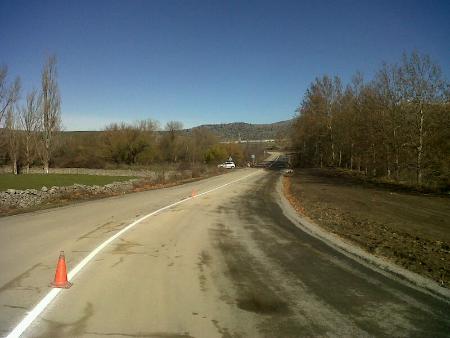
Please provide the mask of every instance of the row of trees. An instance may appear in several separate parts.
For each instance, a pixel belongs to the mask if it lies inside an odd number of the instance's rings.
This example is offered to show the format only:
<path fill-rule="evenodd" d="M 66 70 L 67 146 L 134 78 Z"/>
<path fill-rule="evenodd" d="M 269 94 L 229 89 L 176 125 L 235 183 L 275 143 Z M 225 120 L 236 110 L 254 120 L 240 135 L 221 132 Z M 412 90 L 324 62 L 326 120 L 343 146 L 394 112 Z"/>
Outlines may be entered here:
<path fill-rule="evenodd" d="M 226 144 L 220 143 L 218 137 L 206 128 L 195 128 L 188 132 L 184 130 L 181 121 L 170 121 L 160 131 L 159 122 L 152 120 L 143 120 L 132 123 L 114 123 L 107 126 L 100 132 L 69 132 L 63 133 L 53 159 L 53 165 L 60 167 L 77 167 L 98 168 L 128 166 L 146 166 L 163 163 L 176 164 L 185 168 L 198 164 L 216 164 L 226 160 L 230 155 L 239 165 L 245 165 L 250 159 L 251 154 L 259 155 L 262 159 L 264 149 L 261 145 L 253 144 Z"/>
<path fill-rule="evenodd" d="M 189 133 L 184 130 L 181 121 L 169 121 L 161 132 L 158 121 L 145 120 L 134 123 L 115 123 L 108 125 L 102 132 L 61 132 L 61 100 L 57 82 L 56 56 L 50 56 L 42 69 L 40 90 L 34 89 L 21 99 L 21 87 L 19 78 L 9 84 L 7 80 L 7 67 L 0 68 L 0 143 L 0 156 L 3 155 L 3 162 L 11 164 L 12 171 L 15 175 L 22 167 L 27 173 L 32 165 L 42 166 L 44 173 L 48 173 L 50 165 L 61 167 L 77 167 L 100 168 L 125 165 L 148 165 L 156 163 L 177 163 L 185 166 L 197 163 L 215 163 L 223 161 L 231 156 L 240 164 L 246 163 L 252 154 L 261 155 L 263 148 L 253 145 L 221 144 L 216 136 L 205 128 L 195 128 Z"/>
<path fill-rule="evenodd" d="M 27 94 L 24 104 L 20 102 L 21 88 L 19 77 L 10 85 L 7 81 L 7 67 L 0 68 L 0 126 L 2 126 L 1 144 L 7 151 L 7 155 L 12 166 L 12 172 L 17 175 L 18 169 L 18 161 L 21 159 L 27 171 L 32 163 L 39 159 L 44 168 L 44 172 L 48 174 L 48 169 L 55 143 L 54 140 L 60 128 L 61 118 L 61 101 L 57 81 L 56 56 L 50 56 L 44 65 L 41 76 L 41 89 L 38 91 L 34 89 Z"/>
<path fill-rule="evenodd" d="M 142 166 L 146 167 L 156 164 L 163 164 L 176 165 L 182 168 L 188 168 L 200 164 L 216 164 L 224 161 L 231 156 L 239 166 L 251 161 L 251 154 L 257 155 L 257 159 L 262 159 L 264 155 L 264 146 L 259 144 L 251 144 L 247 143 L 239 144 L 232 143 L 228 144 L 220 143 L 218 137 L 206 128 L 195 128 L 188 132 L 184 130 L 181 122 L 170 120 L 161 131 L 158 121 L 150 120 L 143 120 L 132 123 L 112 123 L 99 132 L 54 132 L 51 136 L 51 155 L 48 159 L 50 165 L 56 167 L 103 168 L 111 168 L 135 166 Z M 37 96 L 35 92 L 27 96 L 27 109 L 20 110 L 19 119 L 20 127 L 6 122 L 7 127 L 3 133 L 3 143 L 9 146 L 5 147 L 6 155 L 6 162 L 10 163 L 15 174 L 21 168 L 28 172 L 30 166 L 42 166 L 44 157 L 41 152 L 45 150 L 45 136 L 44 131 L 40 130 L 39 114 L 23 114 L 27 112 L 39 112 Z"/>
<path fill-rule="evenodd" d="M 450 98 L 449 85 L 444 79 L 439 65 L 433 62 L 429 56 L 414 52 L 404 55 L 398 64 L 383 64 L 371 82 L 365 82 L 361 73 L 356 73 L 351 82 L 344 87 L 340 78 L 325 76 L 315 79 L 306 92 L 293 126 L 292 141 L 297 154 L 298 164 L 302 166 L 324 166 L 343 167 L 353 170 L 363 171 L 367 175 L 377 177 L 384 176 L 391 180 L 413 183 L 419 186 L 450 186 Z"/>

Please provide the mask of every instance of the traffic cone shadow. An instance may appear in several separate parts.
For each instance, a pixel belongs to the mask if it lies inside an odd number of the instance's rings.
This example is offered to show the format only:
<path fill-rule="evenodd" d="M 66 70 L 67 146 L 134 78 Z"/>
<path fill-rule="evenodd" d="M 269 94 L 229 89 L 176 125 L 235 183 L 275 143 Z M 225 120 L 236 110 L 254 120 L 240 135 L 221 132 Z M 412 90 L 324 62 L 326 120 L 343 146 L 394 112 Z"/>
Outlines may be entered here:
<path fill-rule="evenodd" d="M 64 251 L 61 251 L 60 254 L 58 261 L 54 280 L 50 285 L 51 287 L 56 288 L 63 288 L 67 289 L 71 287 L 72 283 L 69 282 L 67 278 L 67 267 L 66 267 Z"/>

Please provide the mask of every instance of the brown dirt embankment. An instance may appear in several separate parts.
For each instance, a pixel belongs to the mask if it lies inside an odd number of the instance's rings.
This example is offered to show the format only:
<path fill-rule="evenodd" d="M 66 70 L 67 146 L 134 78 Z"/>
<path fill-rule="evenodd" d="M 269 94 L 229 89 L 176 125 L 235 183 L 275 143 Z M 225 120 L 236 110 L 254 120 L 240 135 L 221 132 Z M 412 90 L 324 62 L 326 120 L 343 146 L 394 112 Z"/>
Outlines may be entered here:
<path fill-rule="evenodd" d="M 355 180 L 348 176 L 337 173 L 331 170 L 305 169 L 296 171 L 294 176 L 284 178 L 283 182 L 285 195 L 298 212 L 310 218 L 323 228 L 344 238 L 375 255 L 386 258 L 407 269 L 434 280 L 444 287 L 450 288 L 450 198 L 446 196 L 429 195 L 411 192 L 396 191 L 392 188 L 381 187 Z"/>

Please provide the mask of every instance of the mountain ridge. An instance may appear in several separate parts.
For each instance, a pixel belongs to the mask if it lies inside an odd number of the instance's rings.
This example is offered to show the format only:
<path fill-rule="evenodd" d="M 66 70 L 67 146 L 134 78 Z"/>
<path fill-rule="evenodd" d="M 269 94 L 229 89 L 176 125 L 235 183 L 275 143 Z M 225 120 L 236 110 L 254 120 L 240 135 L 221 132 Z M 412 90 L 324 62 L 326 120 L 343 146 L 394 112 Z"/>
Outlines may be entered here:
<path fill-rule="evenodd" d="M 198 129 L 207 129 L 217 135 L 220 139 L 224 141 L 247 140 L 259 140 L 276 139 L 280 138 L 288 132 L 293 121 L 292 119 L 272 123 L 262 124 L 258 124 L 243 122 L 222 123 L 214 124 L 205 124 L 187 129 L 185 130 L 189 132 Z"/>
<path fill-rule="evenodd" d="M 284 138 L 289 129 L 293 121 L 292 119 L 272 123 L 260 124 L 241 122 L 222 123 L 212 124 L 204 124 L 189 128 L 182 129 L 183 132 L 190 133 L 197 129 L 206 129 L 214 134 L 222 141 L 254 140 L 263 140 Z M 102 133 L 102 130 L 96 131 L 83 131 L 81 130 L 77 131 L 63 131 L 64 134 L 69 135 L 88 135 Z M 164 133 L 164 130 L 159 130 L 158 133 Z"/>

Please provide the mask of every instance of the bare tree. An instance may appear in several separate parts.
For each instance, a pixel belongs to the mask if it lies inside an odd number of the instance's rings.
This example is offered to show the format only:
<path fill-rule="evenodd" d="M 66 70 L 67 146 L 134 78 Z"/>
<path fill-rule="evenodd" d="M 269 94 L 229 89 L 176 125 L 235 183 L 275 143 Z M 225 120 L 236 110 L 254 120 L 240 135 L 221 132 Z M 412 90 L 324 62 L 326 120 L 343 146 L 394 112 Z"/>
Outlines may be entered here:
<path fill-rule="evenodd" d="M 340 78 L 336 76 L 334 79 L 326 75 L 320 78 L 316 78 L 307 90 L 301 105 L 297 110 L 302 119 L 308 122 L 310 128 L 314 129 L 313 133 L 305 130 L 299 125 L 302 135 L 307 137 L 300 140 L 304 159 L 306 152 L 314 152 L 312 157 L 313 161 L 322 167 L 325 164 L 335 165 L 337 157 L 336 154 L 336 132 L 335 127 L 336 119 L 336 115 L 340 110 L 342 98 L 342 86 Z"/>
<path fill-rule="evenodd" d="M 32 90 L 27 96 L 26 100 L 26 104 L 20 111 L 19 115 L 21 127 L 23 131 L 22 138 L 23 136 L 24 150 L 25 164 L 26 172 L 29 173 L 29 169 L 31 164 L 34 159 L 36 148 L 37 135 L 40 128 L 40 118 L 39 114 L 40 102 L 40 98 L 37 94 L 36 90 Z"/>
<path fill-rule="evenodd" d="M 54 139 L 57 133 L 60 129 L 61 117 L 61 113 L 60 109 L 61 101 L 57 81 L 56 56 L 50 56 L 43 68 L 41 80 L 42 90 L 40 99 L 41 103 L 40 113 L 41 125 L 41 144 L 40 151 L 44 169 L 44 173 L 48 173 L 50 160 L 54 144 Z"/>
<path fill-rule="evenodd" d="M 395 64 L 391 65 L 384 63 L 376 75 L 374 85 L 378 92 L 378 97 L 386 118 L 384 120 L 385 140 L 386 164 L 387 176 L 390 177 L 391 172 L 390 167 L 391 157 L 393 157 L 395 172 L 395 179 L 399 182 L 400 170 L 400 151 L 405 147 L 406 142 L 403 136 L 405 127 L 405 119 L 404 109 L 402 109 L 402 99 L 399 67 Z"/>
<path fill-rule="evenodd" d="M 135 164 L 139 162 L 150 162 L 154 155 L 155 149 L 154 132 L 157 128 L 158 123 L 153 120 L 150 119 L 139 121 L 133 124 L 121 123 L 120 124 L 114 123 L 107 126 L 103 133 L 103 152 L 105 159 L 110 160 L 118 164 L 120 163 Z"/>
<path fill-rule="evenodd" d="M 336 165 L 354 170 L 362 171 L 375 177 L 385 176 L 390 180 L 392 168 L 398 182 L 414 183 L 419 186 L 438 187 L 446 190 L 450 178 L 448 153 L 450 148 L 448 127 L 450 119 L 449 109 L 450 93 L 448 84 L 442 76 L 439 66 L 432 62 L 428 56 L 415 52 L 403 56 L 401 64 L 383 64 L 382 68 L 377 72 L 374 80 L 365 84 L 357 73 L 341 96 L 338 84 L 334 85 L 328 77 L 316 79 L 307 90 L 300 107 L 296 110 L 299 114 L 295 119 L 292 137 L 292 143 L 296 149 L 298 164 L 303 166 Z"/>
<path fill-rule="evenodd" d="M 162 141 L 162 151 L 166 151 L 167 157 L 170 161 L 177 162 L 179 153 L 180 153 L 179 134 L 180 130 L 183 128 L 183 124 L 178 121 L 170 121 L 166 123 L 165 129 L 167 133 Z"/>
<path fill-rule="evenodd" d="M 178 121 L 170 121 L 166 123 L 165 130 L 169 132 L 169 133 L 172 138 L 175 137 L 176 133 L 182 129 L 183 127 L 183 126 L 182 122 Z"/>
<path fill-rule="evenodd" d="M 15 103 L 18 100 L 20 92 L 20 79 L 21 78 L 17 77 L 13 84 L 12 83 L 9 87 L 6 81 L 7 75 L 7 67 L 3 65 L 0 69 L 0 125 L 9 107 Z"/>
<path fill-rule="evenodd" d="M 5 128 L 6 132 L 8 147 L 8 152 L 12 166 L 12 172 L 15 176 L 18 172 L 17 167 L 17 163 L 19 155 L 20 145 L 19 134 L 16 111 L 14 105 L 9 105 L 6 114 Z"/>
<path fill-rule="evenodd" d="M 422 185 L 422 177 L 424 150 L 424 138 L 426 134 L 426 119 L 429 113 L 430 105 L 434 103 L 443 102 L 445 94 L 445 84 L 442 78 L 442 73 L 439 65 L 433 63 L 428 55 L 421 55 L 414 51 L 410 56 L 403 54 L 402 64 L 400 68 L 403 96 L 406 102 L 407 109 L 411 108 L 413 113 L 411 142 L 416 151 L 416 178 L 418 187 Z"/>
<path fill-rule="evenodd" d="M 193 163 L 200 161 L 204 161 L 204 157 L 208 150 L 213 146 L 218 143 L 218 139 L 216 135 L 206 128 L 202 127 L 203 128 L 196 128 L 192 130 L 192 134 L 190 138 L 190 150 L 188 154 L 189 161 Z"/>

